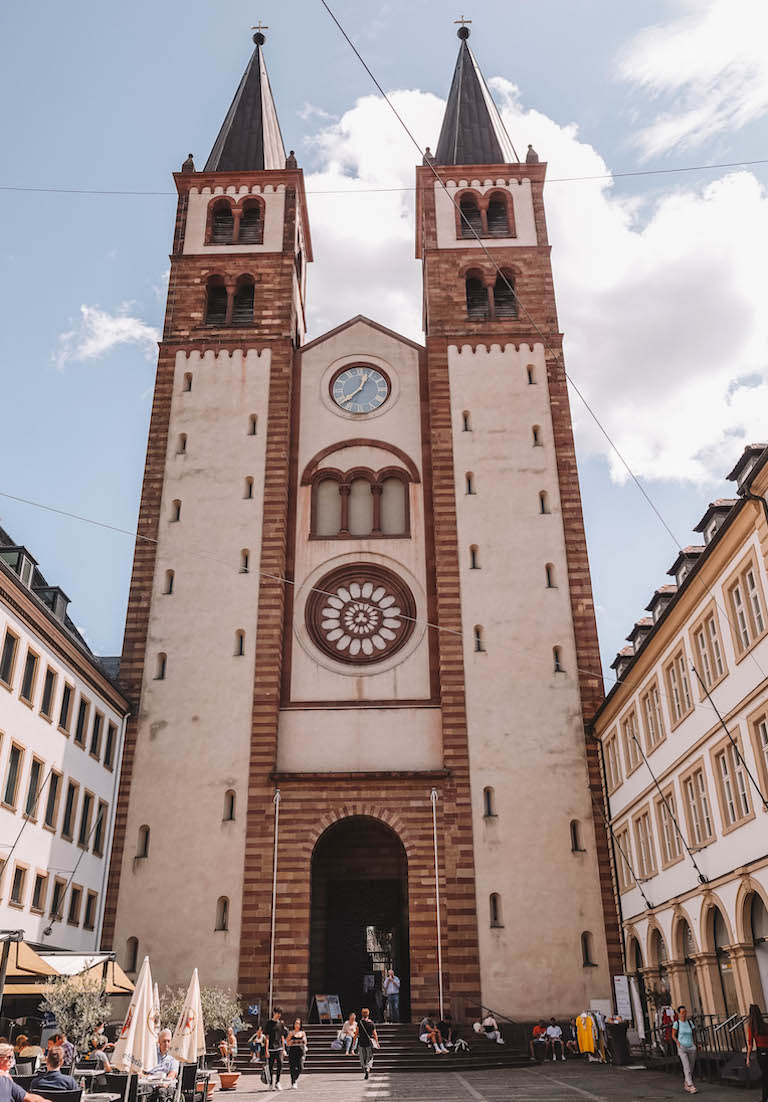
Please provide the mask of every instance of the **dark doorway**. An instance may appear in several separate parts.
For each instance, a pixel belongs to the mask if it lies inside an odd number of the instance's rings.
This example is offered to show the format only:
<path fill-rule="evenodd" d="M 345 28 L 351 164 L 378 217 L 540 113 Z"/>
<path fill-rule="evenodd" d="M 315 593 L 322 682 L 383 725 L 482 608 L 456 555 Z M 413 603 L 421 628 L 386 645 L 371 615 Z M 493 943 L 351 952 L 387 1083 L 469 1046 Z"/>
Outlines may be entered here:
<path fill-rule="evenodd" d="M 390 966 L 401 979 L 400 1017 L 404 1022 L 410 1018 L 407 859 L 401 842 L 393 831 L 378 820 L 361 816 L 346 819 L 330 827 L 317 842 L 312 861 L 312 896 L 310 962 L 310 993 L 338 994 L 344 1015 L 368 1005 L 374 1020 L 383 1020 L 382 981 Z"/>

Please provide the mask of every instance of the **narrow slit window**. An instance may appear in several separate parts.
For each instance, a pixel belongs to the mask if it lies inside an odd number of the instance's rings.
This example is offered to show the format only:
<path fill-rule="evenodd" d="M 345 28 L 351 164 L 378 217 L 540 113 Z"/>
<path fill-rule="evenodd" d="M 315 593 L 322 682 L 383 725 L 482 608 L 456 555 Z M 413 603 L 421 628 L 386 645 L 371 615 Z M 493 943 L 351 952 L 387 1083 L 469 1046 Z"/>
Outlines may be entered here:
<path fill-rule="evenodd" d="M 251 414 L 249 418 L 248 429 L 248 435 L 254 436 L 257 435 L 257 423 L 258 419 L 256 414 Z"/>
<path fill-rule="evenodd" d="M 555 646 L 552 651 L 553 655 L 553 668 L 555 673 L 561 673 L 565 672 L 562 662 L 562 654 L 561 647 Z"/>
<path fill-rule="evenodd" d="M 540 426 L 534 425 L 532 428 L 532 438 L 533 446 L 543 446 L 541 438 L 541 431 Z"/>
<path fill-rule="evenodd" d="M 155 675 L 155 680 L 162 680 L 166 678 L 167 660 L 167 655 L 161 652 L 157 656 L 156 660 Z"/>
<path fill-rule="evenodd" d="M 173 595 L 175 574 L 173 570 L 168 570 L 165 572 L 163 593 L 167 595 Z"/>
<path fill-rule="evenodd" d="M 550 505 L 549 494 L 545 491 L 541 491 L 539 494 L 539 510 L 540 514 L 550 514 Z"/>
<path fill-rule="evenodd" d="M 172 502 L 171 510 L 171 514 L 170 518 L 171 522 L 176 522 L 180 521 L 181 509 L 181 502 L 178 498 Z"/>
<path fill-rule="evenodd" d="M 468 432 L 472 431 L 471 416 L 470 411 L 463 411 L 462 416 L 462 431 Z"/>
<path fill-rule="evenodd" d="M 137 858 L 148 858 L 150 845 L 150 828 L 147 824 L 140 826 L 138 834 L 137 852 L 136 854 Z"/>
<path fill-rule="evenodd" d="M 243 656 L 245 653 L 245 633 L 243 629 L 238 629 L 235 634 L 235 643 L 234 656 Z"/>
<path fill-rule="evenodd" d="M 573 852 L 583 852 L 584 848 L 582 844 L 581 833 L 581 823 L 577 820 L 572 820 L 570 823 L 570 828 L 571 848 Z"/>
<path fill-rule="evenodd" d="M 555 566 L 551 563 L 547 563 L 545 567 L 546 585 L 547 588 L 557 588 L 557 582 Z"/>
<path fill-rule="evenodd" d="M 465 487 L 467 496 L 476 494 L 474 475 L 472 472 L 467 472 L 465 476 Z"/>
<path fill-rule="evenodd" d="M 249 573 L 249 549 L 242 549 L 240 555 L 240 573 Z"/>
<path fill-rule="evenodd" d="M 183 433 L 178 435 L 176 453 L 181 455 L 182 454 L 186 454 L 187 448 L 187 434 Z"/>
<path fill-rule="evenodd" d="M 191 392 L 192 388 L 192 373 L 188 372 L 184 374 L 183 380 L 182 391 L 185 392 Z"/>
<path fill-rule="evenodd" d="M 527 381 L 528 385 L 534 385 L 536 382 L 535 370 L 534 365 L 527 365 L 526 371 L 527 375 Z"/>
<path fill-rule="evenodd" d="M 234 821 L 235 817 L 236 795 L 234 790 L 229 790 L 225 793 L 223 817 L 223 821 Z"/>
<path fill-rule="evenodd" d="M 483 797 L 483 801 L 484 817 L 489 818 L 496 817 L 495 802 L 495 792 L 494 788 L 489 786 L 484 788 Z"/>
<path fill-rule="evenodd" d="M 490 896 L 490 924 L 492 928 L 501 928 L 503 925 L 501 903 L 501 899 L 499 893 L 492 893 Z"/>
<path fill-rule="evenodd" d="M 126 972 L 136 972 L 138 961 L 138 938 L 132 937 L 126 941 Z"/>
<path fill-rule="evenodd" d="M 243 499 L 253 499 L 253 493 L 254 479 L 250 476 L 245 478 L 244 486 Z"/>
<path fill-rule="evenodd" d="M 479 550 L 476 545 L 472 545 L 469 550 L 470 552 L 470 569 L 480 569 Z"/>
<path fill-rule="evenodd" d="M 485 645 L 484 630 L 482 626 L 476 625 L 473 630 L 474 634 L 474 648 L 475 652 L 485 652 Z"/>
<path fill-rule="evenodd" d="M 589 967 L 594 966 L 592 942 L 592 936 L 590 932 L 586 931 L 581 934 L 582 961 L 584 967 Z"/>
<path fill-rule="evenodd" d="M 227 931 L 229 918 L 229 899 L 223 896 L 218 899 L 216 909 L 216 920 L 215 931 Z"/>

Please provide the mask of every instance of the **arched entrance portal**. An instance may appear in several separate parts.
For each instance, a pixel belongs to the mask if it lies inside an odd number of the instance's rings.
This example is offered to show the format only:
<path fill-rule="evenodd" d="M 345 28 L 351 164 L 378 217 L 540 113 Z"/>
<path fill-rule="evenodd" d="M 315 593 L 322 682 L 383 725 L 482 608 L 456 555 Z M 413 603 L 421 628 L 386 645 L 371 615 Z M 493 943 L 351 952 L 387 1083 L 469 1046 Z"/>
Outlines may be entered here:
<path fill-rule="evenodd" d="M 310 958 L 310 993 L 338 993 L 345 1016 L 368 1005 L 373 1017 L 381 1020 L 383 1007 L 382 982 L 388 968 L 392 967 L 401 980 L 400 1019 L 407 1021 L 410 1016 L 410 978 L 407 857 L 400 839 L 387 825 L 371 817 L 355 816 L 335 823 L 325 831 L 316 844 L 312 859 Z"/>

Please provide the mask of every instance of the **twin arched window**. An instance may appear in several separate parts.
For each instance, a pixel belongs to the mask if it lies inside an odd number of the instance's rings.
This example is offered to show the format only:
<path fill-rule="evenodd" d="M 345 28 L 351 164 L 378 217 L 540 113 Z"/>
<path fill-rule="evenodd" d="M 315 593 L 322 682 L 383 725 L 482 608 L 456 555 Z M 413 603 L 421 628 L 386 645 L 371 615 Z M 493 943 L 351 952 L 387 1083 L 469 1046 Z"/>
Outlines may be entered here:
<path fill-rule="evenodd" d="M 496 277 L 493 283 L 489 282 L 480 270 L 472 270 L 465 275 L 465 288 L 468 319 L 474 320 L 498 320 L 517 317 L 518 313 L 514 274 L 508 270 L 503 270 Z"/>
<path fill-rule="evenodd" d="M 221 275 L 211 275 L 206 283 L 205 324 L 215 326 L 231 325 L 236 326 L 248 326 L 253 324 L 255 289 L 255 279 L 249 273 L 240 276 L 234 284 L 225 282 Z"/>
<path fill-rule="evenodd" d="M 221 197 L 213 202 L 209 209 L 206 243 L 211 245 L 244 244 L 263 244 L 264 215 L 263 202 L 256 197 L 248 197 L 235 206 L 227 197 Z"/>
<path fill-rule="evenodd" d="M 462 193 L 457 214 L 457 236 L 461 238 L 492 237 L 516 237 L 513 198 L 507 191 L 494 191 L 484 195 L 469 191 Z"/>
<path fill-rule="evenodd" d="M 376 473 L 368 471 L 354 471 L 347 474 L 320 472 L 312 486 L 312 508 L 311 531 L 314 538 L 363 538 L 371 536 L 409 536 L 408 482 L 405 473 L 391 469 Z"/>

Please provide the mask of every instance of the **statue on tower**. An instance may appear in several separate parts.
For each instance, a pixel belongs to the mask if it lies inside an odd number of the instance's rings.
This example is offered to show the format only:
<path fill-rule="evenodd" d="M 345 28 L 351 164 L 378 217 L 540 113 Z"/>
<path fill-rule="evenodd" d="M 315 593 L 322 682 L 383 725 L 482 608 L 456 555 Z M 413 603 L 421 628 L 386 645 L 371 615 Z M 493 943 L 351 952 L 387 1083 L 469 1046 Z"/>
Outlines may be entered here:
<path fill-rule="evenodd" d="M 196 171 L 193 158 L 193 154 L 191 152 L 185 161 L 184 161 L 181 169 L 182 173 L 193 173 Z"/>
<path fill-rule="evenodd" d="M 532 164 L 539 163 L 540 160 L 539 156 L 531 144 L 528 144 L 528 148 L 526 156 L 526 164 Z"/>

